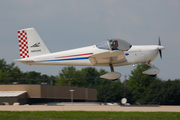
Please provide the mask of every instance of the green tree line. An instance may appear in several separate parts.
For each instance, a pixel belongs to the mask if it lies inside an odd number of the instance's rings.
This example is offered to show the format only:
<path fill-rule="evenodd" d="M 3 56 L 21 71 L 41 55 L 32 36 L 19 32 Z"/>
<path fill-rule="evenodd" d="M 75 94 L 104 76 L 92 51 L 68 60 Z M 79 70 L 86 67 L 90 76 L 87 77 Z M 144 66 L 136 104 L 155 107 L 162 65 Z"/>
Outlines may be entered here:
<path fill-rule="evenodd" d="M 60 85 L 65 86 L 75 86 L 82 87 L 93 88 L 97 89 L 97 93 L 98 93 L 97 97 L 99 102 L 120 102 L 122 98 L 127 97 L 128 103 L 133 104 L 148 104 L 171 105 L 180 105 L 180 79 L 170 80 L 162 80 L 155 76 L 151 76 L 143 74 L 142 75 L 142 71 L 146 70 L 150 67 L 145 64 L 138 64 L 136 68 L 131 73 L 126 81 L 120 83 L 120 79 L 116 80 L 117 81 L 112 81 L 98 77 L 108 72 L 102 69 L 98 70 L 93 67 L 85 67 L 80 70 L 76 70 L 76 68 L 72 66 L 65 67 L 61 70 L 57 76 L 50 76 L 33 71 L 23 72 L 16 66 L 14 62 L 8 65 L 4 59 L 0 59 L 0 84 L 12 84 L 13 82 L 17 82 L 20 84 L 40 84 L 45 82 L 48 84 Z"/>
<path fill-rule="evenodd" d="M 7 64 L 5 60 L 4 59 L 0 59 L 0 84 L 12 84 L 14 82 L 21 84 L 40 84 L 44 82 L 50 84 L 51 81 L 55 81 L 55 76 L 50 76 L 43 74 L 42 76 L 40 72 L 31 71 L 29 72 L 22 72 L 18 66 L 15 66 L 15 64 L 13 61 L 11 64 Z"/>

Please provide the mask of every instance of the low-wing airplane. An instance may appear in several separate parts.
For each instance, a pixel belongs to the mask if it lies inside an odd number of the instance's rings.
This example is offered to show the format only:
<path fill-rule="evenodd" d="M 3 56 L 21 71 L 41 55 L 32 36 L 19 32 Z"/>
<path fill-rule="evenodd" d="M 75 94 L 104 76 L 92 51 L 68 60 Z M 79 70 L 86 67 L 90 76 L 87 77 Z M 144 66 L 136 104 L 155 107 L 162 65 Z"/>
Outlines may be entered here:
<path fill-rule="evenodd" d="M 114 71 L 114 67 L 141 63 L 145 63 L 150 66 L 151 66 L 151 68 L 143 72 L 144 74 L 153 75 L 157 75 L 160 71 L 158 68 L 149 64 L 152 61 L 157 57 L 159 51 L 159 54 L 162 59 L 162 55 L 161 51 L 165 47 L 161 46 L 160 37 L 159 40 L 159 45 L 132 45 L 129 43 L 123 40 L 119 39 L 111 39 L 95 45 L 79 48 L 60 52 L 50 53 L 46 46 L 34 28 L 26 28 L 28 29 L 23 29 L 18 31 L 19 48 L 20 52 L 20 57 L 23 59 L 19 59 L 15 60 L 24 64 L 31 65 L 61 65 L 82 66 L 106 66 L 110 67 L 111 70 L 112 71 L 99 77 L 111 80 L 115 80 L 121 77 L 120 73 Z"/>

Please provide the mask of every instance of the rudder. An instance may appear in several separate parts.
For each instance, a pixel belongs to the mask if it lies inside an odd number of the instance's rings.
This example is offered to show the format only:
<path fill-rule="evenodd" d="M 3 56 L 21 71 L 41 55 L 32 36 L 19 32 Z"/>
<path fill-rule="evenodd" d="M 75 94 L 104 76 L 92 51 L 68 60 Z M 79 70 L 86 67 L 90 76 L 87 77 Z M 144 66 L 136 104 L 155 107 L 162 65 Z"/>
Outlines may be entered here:
<path fill-rule="evenodd" d="M 18 31 L 19 48 L 20 53 L 20 57 L 22 58 L 26 58 L 42 55 L 50 53 L 46 46 L 34 28 L 26 28 L 28 29 L 23 29 Z"/>

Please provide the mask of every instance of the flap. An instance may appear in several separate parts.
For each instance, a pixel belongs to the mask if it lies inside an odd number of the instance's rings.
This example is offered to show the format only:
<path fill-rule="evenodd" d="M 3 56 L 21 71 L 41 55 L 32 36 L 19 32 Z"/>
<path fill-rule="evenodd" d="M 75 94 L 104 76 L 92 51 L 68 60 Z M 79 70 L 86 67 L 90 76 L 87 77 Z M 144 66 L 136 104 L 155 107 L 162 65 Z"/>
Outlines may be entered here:
<path fill-rule="evenodd" d="M 110 65 L 108 64 L 113 64 L 120 63 L 126 61 L 126 59 L 123 51 L 110 51 L 102 53 L 101 53 L 90 56 L 89 61 L 90 59 L 91 64 L 95 66 L 96 65 L 105 64 Z"/>

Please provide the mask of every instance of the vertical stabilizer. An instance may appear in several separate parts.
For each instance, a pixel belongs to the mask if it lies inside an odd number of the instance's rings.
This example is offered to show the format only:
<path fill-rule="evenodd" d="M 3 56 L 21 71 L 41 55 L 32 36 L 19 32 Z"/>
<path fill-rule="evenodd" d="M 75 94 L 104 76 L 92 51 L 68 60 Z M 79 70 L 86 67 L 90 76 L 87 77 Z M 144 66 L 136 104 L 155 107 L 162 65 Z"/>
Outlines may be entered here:
<path fill-rule="evenodd" d="M 20 53 L 20 57 L 22 58 L 26 58 L 42 55 L 50 53 L 46 46 L 34 28 L 26 28 L 28 29 L 23 29 L 18 31 L 19 48 Z"/>

